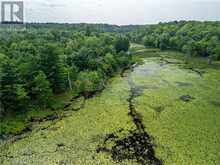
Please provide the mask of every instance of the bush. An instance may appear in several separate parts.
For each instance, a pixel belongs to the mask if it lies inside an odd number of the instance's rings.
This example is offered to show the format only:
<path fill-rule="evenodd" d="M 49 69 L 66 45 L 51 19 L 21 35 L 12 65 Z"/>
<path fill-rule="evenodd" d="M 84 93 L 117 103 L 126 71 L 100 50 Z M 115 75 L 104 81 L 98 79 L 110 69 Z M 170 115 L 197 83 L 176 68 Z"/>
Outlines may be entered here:
<path fill-rule="evenodd" d="M 100 90 L 103 88 L 103 84 L 104 84 L 102 79 L 100 75 L 99 76 L 98 72 L 94 71 L 82 71 L 84 72 L 80 72 L 77 79 L 76 84 L 76 88 L 77 88 L 79 93 L 82 93 L 85 97 L 89 97 L 92 93 Z"/>

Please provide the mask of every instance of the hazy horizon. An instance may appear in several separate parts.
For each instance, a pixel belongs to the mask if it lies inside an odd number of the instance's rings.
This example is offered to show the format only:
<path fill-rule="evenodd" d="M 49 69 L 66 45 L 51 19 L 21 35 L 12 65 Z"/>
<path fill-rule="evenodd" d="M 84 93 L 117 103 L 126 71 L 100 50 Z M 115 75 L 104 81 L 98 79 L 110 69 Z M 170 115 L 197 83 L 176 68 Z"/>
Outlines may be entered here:
<path fill-rule="evenodd" d="M 138 2 L 134 0 L 123 0 L 119 1 L 115 0 L 68 0 L 63 1 L 59 0 L 24 0 L 25 6 L 25 22 L 48 23 L 100 23 L 104 24 L 125 25 L 134 25 L 155 24 L 161 22 L 165 22 L 185 20 L 206 21 L 220 21 L 220 0 L 185 0 L 184 2 L 181 0 L 138 0 Z"/>

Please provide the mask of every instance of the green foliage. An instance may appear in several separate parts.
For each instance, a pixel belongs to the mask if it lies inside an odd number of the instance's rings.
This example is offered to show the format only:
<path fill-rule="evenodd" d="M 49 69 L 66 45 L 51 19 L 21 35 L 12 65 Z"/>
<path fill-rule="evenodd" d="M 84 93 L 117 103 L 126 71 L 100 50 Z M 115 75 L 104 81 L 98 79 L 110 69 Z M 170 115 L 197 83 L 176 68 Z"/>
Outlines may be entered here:
<path fill-rule="evenodd" d="M 102 89 L 106 80 L 123 67 L 127 67 L 130 63 L 131 57 L 124 53 L 119 52 L 128 50 L 129 46 L 128 34 L 120 35 L 116 33 L 109 33 L 105 31 L 127 31 L 134 27 L 119 27 L 112 25 L 97 25 L 81 24 L 77 25 L 47 24 L 27 24 L 25 31 L 14 31 L 0 30 L 0 52 L 1 98 L 5 113 L 11 113 L 17 111 L 29 110 L 33 107 L 41 106 L 43 110 L 46 107 L 51 107 L 50 103 L 51 89 L 54 95 L 61 94 L 71 89 L 73 95 L 80 93 L 86 95 Z"/>
<path fill-rule="evenodd" d="M 98 72 L 94 71 L 83 71 L 85 72 L 80 72 L 77 79 L 76 84 L 77 86 L 76 87 L 79 91 L 79 93 L 83 93 L 85 97 L 86 96 L 87 97 L 92 93 L 96 91 L 98 91 L 103 88 L 103 84 L 104 84 L 102 79 Z"/>
<path fill-rule="evenodd" d="M 46 76 L 41 70 L 34 79 L 33 82 L 32 93 L 35 97 L 37 101 L 37 104 L 40 106 L 47 107 L 45 106 L 49 105 L 49 100 L 52 95 L 52 91 L 50 87 L 50 83 L 46 78 Z"/>
<path fill-rule="evenodd" d="M 115 45 L 116 52 L 118 53 L 122 51 L 123 51 L 127 52 L 129 48 L 130 44 L 130 43 L 127 37 L 125 37 L 121 36 L 117 38 Z"/>
<path fill-rule="evenodd" d="M 135 68 L 135 72 L 127 73 L 128 77 L 132 77 L 133 82 L 139 86 L 145 87 L 144 91 L 137 97 L 133 101 L 134 108 L 139 113 L 148 133 L 154 138 L 155 149 L 155 153 L 158 158 L 162 159 L 164 164 L 194 164 L 218 164 L 219 160 L 219 152 L 220 144 L 218 143 L 220 134 L 219 129 L 220 125 L 219 104 L 219 91 L 215 89 L 219 84 L 219 69 L 214 69 L 210 66 L 205 69 L 206 72 L 203 78 L 199 78 L 199 75 L 186 69 L 182 69 L 176 64 L 161 66 L 161 55 L 165 60 L 172 61 L 177 61 L 185 65 L 183 60 L 185 56 L 181 53 L 170 51 L 160 51 L 156 49 L 142 51 L 143 57 L 154 57 L 145 59 L 144 64 Z M 105 90 L 98 96 L 88 100 L 82 110 L 77 113 L 73 113 L 67 112 L 68 116 L 54 125 L 54 121 L 48 121 L 34 127 L 34 131 L 27 137 L 16 141 L 12 143 L 3 144 L 1 152 L 3 164 L 14 162 L 32 164 L 34 161 L 37 164 L 43 163 L 52 164 L 64 160 L 68 162 L 74 161 L 75 164 L 106 164 L 116 164 L 112 160 L 110 155 L 102 152 L 96 153 L 97 146 L 100 142 L 100 138 L 104 140 L 103 135 L 108 135 L 114 132 L 121 140 L 131 135 L 129 131 L 135 129 L 135 125 L 128 115 L 128 100 L 130 88 L 128 85 L 127 79 L 116 76 L 110 80 Z M 27 115 L 33 118 L 43 117 L 46 112 L 37 110 L 38 111 L 30 111 Z M 55 144 L 62 144 L 61 149 L 61 153 L 65 150 L 67 145 L 71 147 L 71 152 L 64 152 L 67 154 L 60 154 L 60 152 L 54 152 Z M 54 103 L 67 102 L 72 98 L 73 92 L 66 94 Z M 178 99 L 181 96 L 187 94 L 195 98 L 192 102 L 185 103 Z M 29 150 L 25 150 L 26 148 L 37 153 L 43 153 L 39 161 L 39 154 L 34 154 L 30 156 L 19 156 L 25 153 L 29 154 Z M 191 58 L 200 65 L 203 59 L 207 66 L 205 58 L 196 57 Z M 193 85 L 181 87 L 177 85 L 177 82 L 189 83 Z M 136 162 L 127 160 L 120 163 L 122 164 L 135 164 Z M 7 129 L 15 130 L 18 124 L 14 124 Z M 112 146 L 112 141 L 106 143 L 108 148 Z M 39 128 L 43 128 L 43 131 L 38 132 Z M 7 123 L 9 124 L 14 121 L 13 119 Z M 80 149 L 83 148 L 88 148 L 89 145 L 89 149 Z M 7 156 L 10 152 L 10 157 Z M 86 155 L 86 160 L 83 159 Z M 40 126 L 44 124 L 47 126 Z"/>
<path fill-rule="evenodd" d="M 23 106 L 21 105 L 25 105 L 25 103 L 21 101 L 23 101 L 27 98 L 27 94 L 25 90 L 21 84 L 20 86 L 18 79 L 16 71 L 16 67 L 11 60 L 10 60 L 6 58 L 5 60 L 1 62 L 1 78 L 0 76 L 1 82 L 0 88 L 1 98 L 1 103 L 5 112 L 16 110 L 17 110 Z"/>
<path fill-rule="evenodd" d="M 0 127 L 1 128 L 0 131 L 0 135 L 5 135 L 14 134 L 12 135 L 20 134 L 26 127 L 27 126 L 24 120 L 20 119 L 17 115 L 16 118 L 8 118 L 1 120 Z"/>
<path fill-rule="evenodd" d="M 118 68 L 117 63 L 117 61 L 116 61 L 114 56 L 110 53 L 106 54 L 104 58 L 104 62 L 102 64 L 102 69 L 104 73 L 108 76 L 111 76 L 116 70 L 117 72 L 117 66 Z"/>
<path fill-rule="evenodd" d="M 182 51 L 188 56 L 195 56 L 212 57 L 218 59 L 218 46 L 220 43 L 220 22 L 205 22 L 187 21 L 189 22 L 183 21 L 178 22 L 174 22 L 166 23 L 161 23 L 157 25 L 152 25 L 145 29 L 145 32 L 141 31 L 134 32 L 131 36 L 133 41 L 144 44 L 146 48 L 147 47 L 159 48 L 162 50 L 167 49 L 171 49 L 175 50 Z"/>
<path fill-rule="evenodd" d="M 59 55 L 61 54 L 61 52 L 58 48 L 58 45 L 54 44 L 48 44 L 43 47 L 42 48 L 40 54 L 40 67 L 39 69 L 43 71 L 46 75 L 49 81 L 54 92 L 59 92 L 65 90 L 66 86 L 65 82 L 63 66 L 62 66 Z"/>
<path fill-rule="evenodd" d="M 220 43 L 219 46 L 218 44 L 214 50 L 213 49 L 214 54 L 214 58 L 217 60 L 220 60 Z"/>
<path fill-rule="evenodd" d="M 142 40 L 144 41 L 142 41 L 146 48 L 147 47 L 154 47 L 155 39 L 154 40 L 153 36 L 145 36 L 145 38 L 144 36 Z"/>
<path fill-rule="evenodd" d="M 167 33 L 163 33 L 159 38 L 159 47 L 162 51 L 163 50 L 169 47 L 168 44 L 169 46 L 169 35 Z"/>
<path fill-rule="evenodd" d="M 123 68 L 127 68 L 131 63 L 132 58 L 131 57 L 130 55 L 124 52 L 120 52 L 117 56 L 118 56 L 117 61 L 119 65 Z"/>
<path fill-rule="evenodd" d="M 90 68 L 91 66 L 90 67 L 89 62 L 91 62 L 90 60 L 94 59 L 95 52 L 92 50 L 88 48 L 83 47 L 83 48 L 80 49 L 78 53 L 73 56 L 73 63 L 76 64 L 77 67 L 81 70 L 85 70 Z"/>
<path fill-rule="evenodd" d="M 4 64 L 7 59 L 8 61 L 8 57 L 5 55 L 0 53 L 0 66 L 3 65 L 3 62 Z"/>

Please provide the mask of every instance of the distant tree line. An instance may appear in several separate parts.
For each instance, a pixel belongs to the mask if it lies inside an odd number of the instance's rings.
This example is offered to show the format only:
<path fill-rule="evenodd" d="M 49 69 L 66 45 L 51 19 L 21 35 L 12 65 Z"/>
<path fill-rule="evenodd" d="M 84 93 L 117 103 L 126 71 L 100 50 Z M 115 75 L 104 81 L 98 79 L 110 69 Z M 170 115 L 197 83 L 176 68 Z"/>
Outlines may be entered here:
<path fill-rule="evenodd" d="M 183 52 L 189 56 L 198 56 L 209 57 L 216 60 L 220 60 L 220 22 L 208 22 L 186 21 L 179 21 L 181 22 L 174 21 L 176 22 L 162 23 L 156 25 L 146 26 L 145 28 L 129 34 L 130 38 L 133 42 L 144 44 L 146 47 L 159 48 L 162 50 L 167 49 L 177 50 Z"/>
<path fill-rule="evenodd" d="M 88 29 L 90 29 L 93 33 L 96 32 L 118 32 L 122 33 L 134 31 L 138 29 L 141 29 L 145 27 L 146 26 L 140 25 L 124 25 L 118 26 L 120 25 L 102 24 L 91 24 L 81 23 L 77 24 L 61 23 L 60 24 L 56 23 L 26 23 L 26 27 L 30 29 L 30 28 L 35 29 L 43 29 L 41 28 L 52 29 L 60 30 L 62 29 L 69 30 L 73 31 L 72 30 L 80 32 L 85 31 Z"/>

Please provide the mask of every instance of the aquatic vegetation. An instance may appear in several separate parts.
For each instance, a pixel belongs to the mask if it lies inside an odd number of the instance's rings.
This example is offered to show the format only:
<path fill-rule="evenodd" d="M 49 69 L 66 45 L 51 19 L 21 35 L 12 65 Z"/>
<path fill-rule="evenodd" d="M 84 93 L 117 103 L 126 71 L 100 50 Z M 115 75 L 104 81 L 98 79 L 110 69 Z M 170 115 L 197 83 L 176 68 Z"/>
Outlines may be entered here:
<path fill-rule="evenodd" d="M 132 129 L 134 126 L 127 113 L 127 98 L 129 94 L 129 90 L 126 81 L 124 81 L 119 77 L 111 80 L 111 82 L 101 94 L 86 101 L 84 108 L 77 112 L 73 112 L 71 116 L 67 117 L 46 129 L 35 131 L 28 136 L 12 144 L 11 143 L 7 143 L 1 146 L 0 159 L 2 164 L 13 163 L 18 162 L 16 163 L 39 164 L 55 164 L 64 161 L 69 164 L 94 164 L 98 162 L 105 164 L 109 164 L 112 160 L 104 155 L 96 153 L 96 149 L 99 143 L 101 142 L 105 135 L 119 129 L 120 127 L 124 129 Z M 4 154 L 8 153 L 7 156 Z"/>
<path fill-rule="evenodd" d="M 67 104 L 66 116 L 55 122 L 48 120 L 33 128 L 32 132 L 16 141 L 2 141 L 0 144 L 0 164 L 63 164 L 115 164 L 119 162 L 122 164 L 163 164 L 167 165 L 186 164 L 191 164 L 195 165 L 200 164 L 220 164 L 220 113 L 219 109 L 220 105 L 220 70 L 217 63 L 212 66 L 198 67 L 199 63 L 192 68 L 206 71 L 202 77 L 196 72 L 191 70 L 188 64 L 185 63 L 184 59 L 174 52 L 159 52 L 154 53 L 151 51 L 149 57 L 145 56 L 143 65 L 136 66 L 133 70 L 124 72 L 123 77 L 117 76 L 109 81 L 104 91 L 89 99 L 78 98 L 77 101 L 71 102 L 72 94 L 67 94 L 63 103 L 56 106 L 62 108 Z M 38 116 L 32 112 L 31 116 Z M 153 54 L 157 54 L 152 59 Z M 74 111 L 71 109 L 81 109 Z"/>
<path fill-rule="evenodd" d="M 220 145 L 219 141 L 220 133 L 220 123 L 218 122 L 220 118 L 220 113 L 217 100 L 220 100 L 220 90 L 219 86 L 220 74 L 220 70 L 210 68 L 206 68 L 205 73 L 202 78 L 196 73 L 186 69 L 181 69 L 182 67 L 178 65 L 168 64 L 162 67 L 155 64 L 158 71 L 154 71 L 153 75 L 146 76 L 137 76 L 138 69 L 132 73 L 135 81 L 141 85 L 149 83 L 155 84 L 158 88 L 152 89 L 146 89 L 143 93 L 143 95 L 135 99 L 136 100 L 135 104 L 137 112 L 142 114 L 143 121 L 149 134 L 154 137 L 155 143 L 157 144 L 156 151 L 156 155 L 164 161 L 164 164 L 220 164 L 220 158 L 219 151 Z M 146 67 L 152 68 L 151 63 L 145 63 Z M 175 82 L 187 82 L 187 85 L 180 84 Z"/>
<path fill-rule="evenodd" d="M 133 130 L 129 130 L 126 136 L 122 136 L 120 139 L 118 133 L 119 133 L 123 132 L 123 128 L 117 133 L 113 133 L 106 136 L 105 140 L 103 145 L 98 147 L 97 152 L 103 152 L 110 153 L 113 160 L 117 162 L 121 162 L 125 160 L 130 160 L 135 161 L 143 165 L 147 164 L 152 165 L 162 165 L 163 163 L 162 161 L 155 156 L 154 145 L 150 136 L 145 130 L 145 127 L 142 121 L 142 118 L 140 114 L 136 112 L 135 105 L 134 107 L 133 101 L 135 98 L 142 95 L 143 88 L 136 85 L 133 81 L 131 77 L 127 77 L 129 86 L 130 88 L 130 94 L 128 100 L 127 98 L 128 104 L 128 114 L 135 125 L 137 127 Z M 109 141 L 111 145 L 109 147 Z"/>

